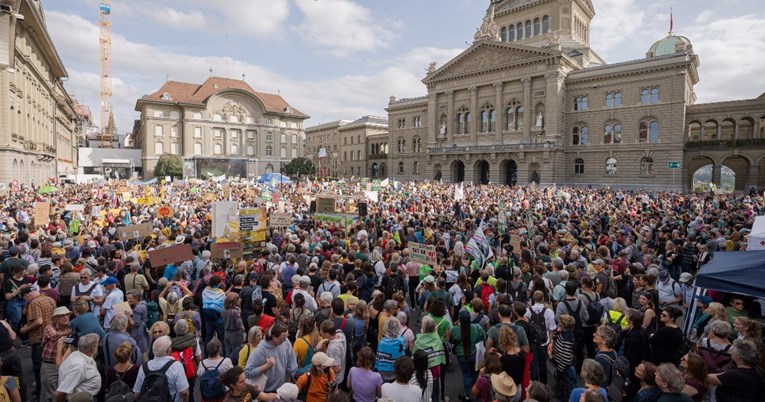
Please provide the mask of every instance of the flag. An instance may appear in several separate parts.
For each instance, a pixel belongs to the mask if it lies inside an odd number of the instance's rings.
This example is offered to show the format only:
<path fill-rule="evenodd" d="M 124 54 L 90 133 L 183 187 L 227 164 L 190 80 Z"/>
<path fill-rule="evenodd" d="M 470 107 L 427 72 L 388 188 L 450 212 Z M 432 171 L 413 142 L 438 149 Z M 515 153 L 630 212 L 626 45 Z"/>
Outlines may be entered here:
<path fill-rule="evenodd" d="M 669 34 L 672 35 L 673 29 L 673 15 L 672 8 L 670 8 L 670 25 Z"/>
<path fill-rule="evenodd" d="M 380 182 L 380 186 L 383 187 L 387 187 L 389 184 L 389 180 L 387 177 L 386 179 Z"/>
<path fill-rule="evenodd" d="M 455 201 L 459 201 L 463 199 L 464 199 L 464 189 L 463 182 L 460 182 L 459 184 L 455 186 L 454 191 L 454 197 Z"/>
<path fill-rule="evenodd" d="M 485 221 L 482 221 L 477 230 L 473 234 L 469 240 L 465 249 L 468 254 L 476 261 L 478 267 L 482 268 L 487 259 L 494 255 L 493 251 L 487 238 L 484 231 L 484 227 Z"/>

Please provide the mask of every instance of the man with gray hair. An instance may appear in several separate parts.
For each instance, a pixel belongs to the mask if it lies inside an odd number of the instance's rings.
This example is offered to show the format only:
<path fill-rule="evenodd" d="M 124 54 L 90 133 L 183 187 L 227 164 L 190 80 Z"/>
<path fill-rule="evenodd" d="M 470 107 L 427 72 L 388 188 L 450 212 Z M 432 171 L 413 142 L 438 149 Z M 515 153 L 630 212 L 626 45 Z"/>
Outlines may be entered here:
<path fill-rule="evenodd" d="M 56 401 L 66 401 L 70 395 L 79 392 L 86 392 L 92 395 L 96 395 L 100 391 L 102 380 L 96 363 L 92 357 L 98 352 L 99 338 L 98 334 L 88 334 L 80 337 L 78 344 L 78 350 L 73 352 L 64 360 L 59 368 L 58 374 L 59 382 L 56 391 Z"/>
<path fill-rule="evenodd" d="M 731 351 L 732 358 L 737 367 L 730 369 L 723 373 L 709 374 L 707 378 L 710 385 L 717 385 L 715 393 L 716 400 L 722 402 L 732 401 L 741 402 L 751 402 L 760 401 L 765 392 L 765 376 L 759 367 L 762 357 L 754 341 L 749 339 L 739 339 L 734 342 Z"/>
<path fill-rule="evenodd" d="M 143 364 L 142 353 L 143 351 L 139 348 L 136 342 L 126 330 L 128 325 L 129 318 L 124 313 L 116 313 L 112 319 L 110 329 L 104 338 L 103 349 L 105 366 L 110 367 L 116 363 L 114 353 L 121 344 L 126 341 L 130 343 L 133 347 L 133 351 L 131 357 L 131 363 L 138 365 Z"/>
<path fill-rule="evenodd" d="M 172 342 L 170 336 L 163 336 L 156 339 L 152 347 L 153 352 L 155 357 L 142 365 L 139 370 L 133 390 L 136 395 L 136 399 L 140 401 L 141 393 L 145 391 L 144 380 L 150 375 L 156 373 L 160 373 L 165 375 L 169 393 L 172 401 L 177 402 L 187 402 L 189 399 L 189 384 L 185 374 L 183 365 L 169 356 L 171 349 Z"/>

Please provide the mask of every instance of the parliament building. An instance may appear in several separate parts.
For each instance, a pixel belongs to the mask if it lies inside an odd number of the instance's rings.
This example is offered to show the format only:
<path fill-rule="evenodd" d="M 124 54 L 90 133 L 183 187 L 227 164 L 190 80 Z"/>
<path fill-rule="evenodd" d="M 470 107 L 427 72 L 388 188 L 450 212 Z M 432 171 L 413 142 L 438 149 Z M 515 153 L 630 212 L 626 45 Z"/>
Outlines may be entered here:
<path fill-rule="evenodd" d="M 698 73 L 700 59 L 688 38 L 672 34 L 660 39 L 635 60 L 610 64 L 605 62 L 590 45 L 590 33 L 595 11 L 591 0 L 500 0 L 491 3 L 470 47 L 442 66 L 431 65 L 423 81 L 428 91 L 425 96 L 406 99 L 391 97 L 388 106 L 388 155 L 375 170 L 368 160 L 367 176 L 384 173 L 397 179 L 441 179 L 447 182 L 564 184 L 660 189 L 691 190 L 695 171 L 711 164 L 712 181 L 719 185 L 723 166 L 735 172 L 735 190 L 765 187 L 765 94 L 753 99 L 697 104 L 694 87 L 700 80 Z"/>

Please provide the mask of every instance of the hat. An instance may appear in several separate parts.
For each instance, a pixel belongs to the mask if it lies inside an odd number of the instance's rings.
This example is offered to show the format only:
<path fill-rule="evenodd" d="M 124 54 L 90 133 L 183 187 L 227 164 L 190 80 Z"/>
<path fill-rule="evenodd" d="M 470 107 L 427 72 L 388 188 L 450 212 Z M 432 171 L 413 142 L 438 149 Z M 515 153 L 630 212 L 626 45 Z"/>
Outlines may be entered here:
<path fill-rule="evenodd" d="M 67 307 L 63 306 L 56 308 L 53 313 L 53 317 L 55 317 L 61 315 L 69 315 L 72 313 L 71 312 Z"/>
<path fill-rule="evenodd" d="M 679 278 L 679 282 L 682 283 L 688 283 L 693 277 L 693 275 L 691 273 L 687 272 L 682 272 Z"/>
<path fill-rule="evenodd" d="M 459 314 L 459 321 L 462 322 L 467 322 L 471 321 L 470 312 L 464 309 L 462 309 Z"/>
<path fill-rule="evenodd" d="M 276 392 L 280 399 L 286 400 L 295 399 L 298 397 L 298 386 L 293 383 L 285 383 L 279 387 Z"/>
<path fill-rule="evenodd" d="M 713 301 L 713 299 L 711 297 L 703 295 L 698 295 L 700 296 L 696 296 L 696 300 L 707 306 L 711 304 Z"/>
<path fill-rule="evenodd" d="M 300 277 L 300 283 L 303 284 L 310 284 L 311 282 L 311 281 L 310 277 L 304 275 Z"/>
<path fill-rule="evenodd" d="M 435 282 L 435 278 L 431 275 L 427 275 L 423 280 L 424 282 L 429 283 L 433 283 Z"/>
<path fill-rule="evenodd" d="M 29 294 L 33 292 L 34 290 L 30 285 L 29 287 L 25 287 L 20 290 L 19 293 L 19 294 L 22 298 Z"/>
<path fill-rule="evenodd" d="M 183 235 L 178 235 L 175 240 L 175 244 L 183 244 L 185 240 L 185 236 Z"/>
<path fill-rule="evenodd" d="M 97 247 L 96 242 L 91 240 L 87 243 L 87 247 L 93 249 Z"/>
<path fill-rule="evenodd" d="M 334 359 L 329 356 L 323 352 L 318 352 L 313 355 L 311 361 L 311 365 L 316 366 L 331 367 L 334 363 Z"/>
<path fill-rule="evenodd" d="M 289 236 L 289 240 L 294 243 L 300 242 L 299 241 L 299 237 L 295 234 L 293 234 Z"/>
<path fill-rule="evenodd" d="M 598 265 L 604 265 L 604 261 L 601 259 L 597 259 L 593 261 L 593 264 Z"/>
<path fill-rule="evenodd" d="M 63 241 L 63 246 L 66 247 L 72 247 L 73 245 L 73 240 L 71 239 L 67 239 Z"/>
<path fill-rule="evenodd" d="M 114 285 L 118 282 L 116 278 L 112 276 L 107 276 L 100 284 L 103 286 Z"/>
<path fill-rule="evenodd" d="M 249 274 L 248 277 L 249 280 L 253 281 L 258 279 L 258 275 L 255 273 L 253 272 Z"/>
<path fill-rule="evenodd" d="M 515 396 L 517 392 L 517 387 L 512 377 L 503 371 L 499 374 L 491 374 L 491 383 L 494 391 L 504 396 L 508 397 Z"/>
<path fill-rule="evenodd" d="M 659 273 L 659 277 L 660 281 L 665 281 L 669 279 L 670 275 L 668 271 L 666 270 L 661 270 Z"/>

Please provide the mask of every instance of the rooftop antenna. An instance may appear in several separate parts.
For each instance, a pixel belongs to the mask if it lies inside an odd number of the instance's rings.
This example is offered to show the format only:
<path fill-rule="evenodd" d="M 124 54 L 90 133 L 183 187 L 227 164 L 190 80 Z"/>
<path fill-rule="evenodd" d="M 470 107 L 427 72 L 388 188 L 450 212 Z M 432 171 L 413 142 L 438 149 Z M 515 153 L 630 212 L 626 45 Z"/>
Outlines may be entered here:
<path fill-rule="evenodd" d="M 214 68 L 210 67 L 209 70 L 210 77 L 212 77 L 213 73 L 213 69 Z"/>
<path fill-rule="evenodd" d="M 245 73 L 242 73 L 242 81 L 245 81 Z"/>
<path fill-rule="evenodd" d="M 670 21 L 669 36 L 672 36 L 673 32 L 673 10 L 671 6 L 670 11 Z"/>

